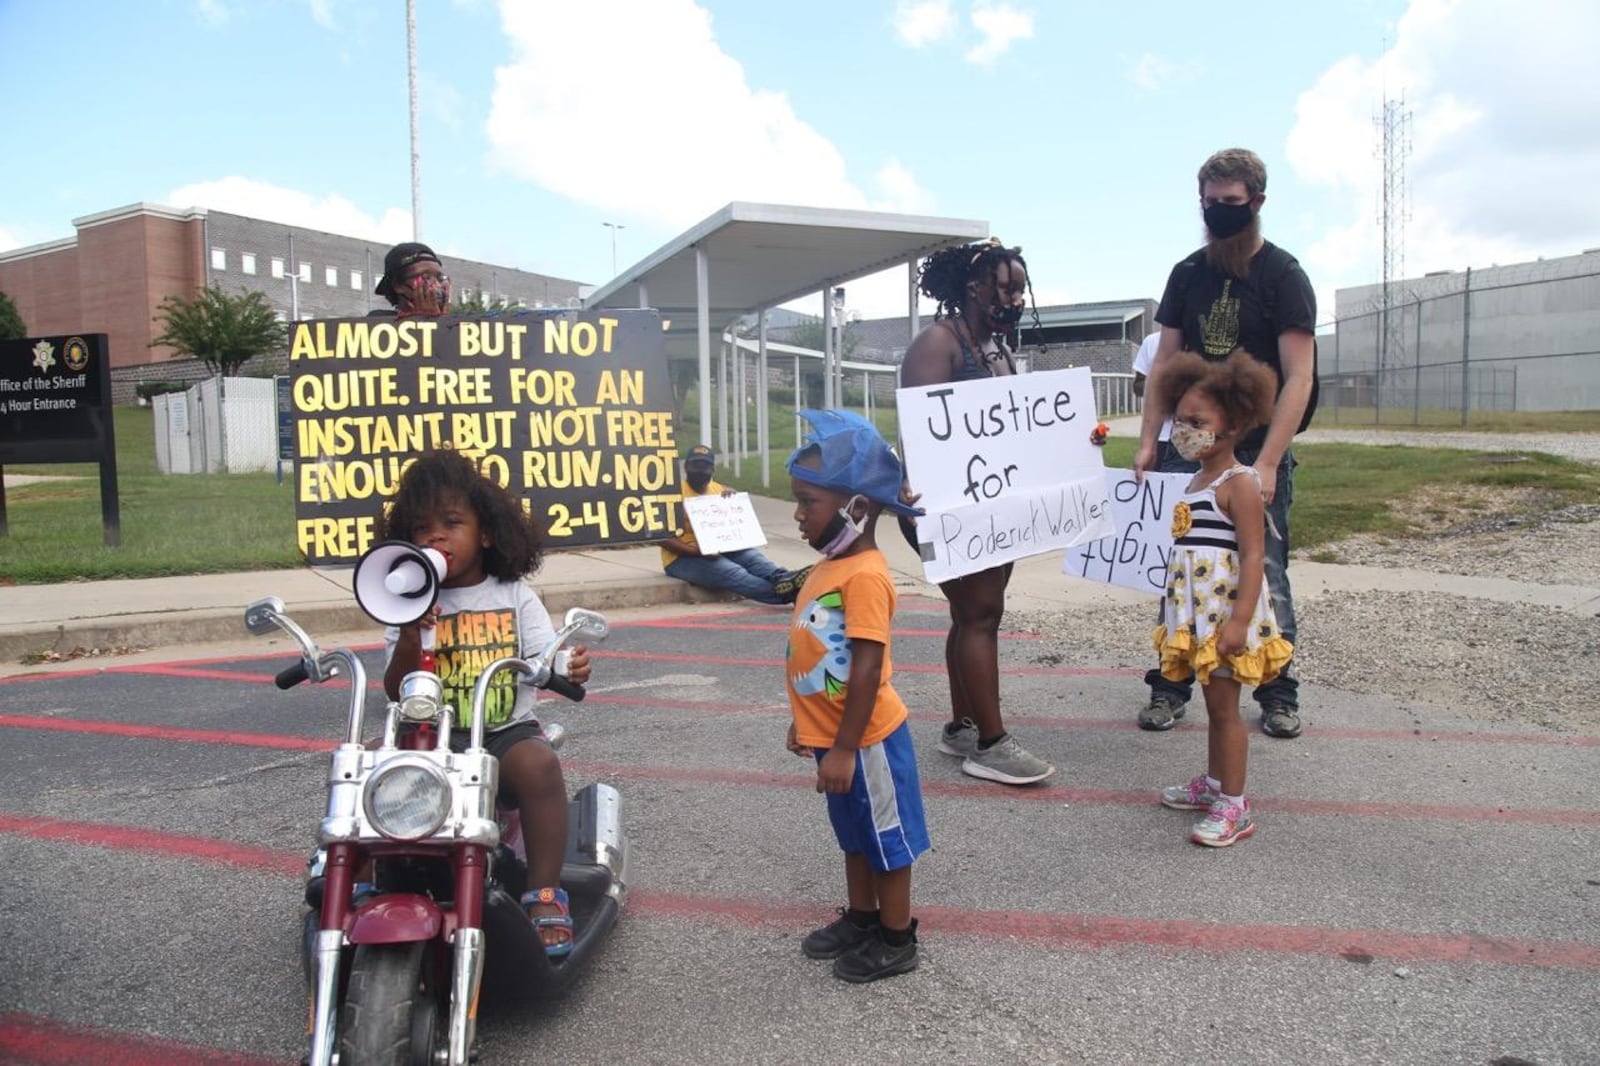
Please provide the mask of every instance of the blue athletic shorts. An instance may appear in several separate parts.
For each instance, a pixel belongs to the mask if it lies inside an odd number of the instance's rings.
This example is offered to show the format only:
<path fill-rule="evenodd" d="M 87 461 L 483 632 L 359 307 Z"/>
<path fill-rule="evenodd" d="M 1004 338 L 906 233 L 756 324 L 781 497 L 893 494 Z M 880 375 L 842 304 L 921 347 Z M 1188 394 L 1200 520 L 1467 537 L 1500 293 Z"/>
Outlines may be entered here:
<path fill-rule="evenodd" d="M 827 793 L 827 810 L 839 844 L 846 854 L 863 854 L 873 869 L 884 873 L 910 866 L 929 846 L 914 750 L 908 723 L 903 723 L 882 741 L 858 750 L 851 792 L 843 794 Z M 827 749 L 815 749 L 819 762 Z"/>

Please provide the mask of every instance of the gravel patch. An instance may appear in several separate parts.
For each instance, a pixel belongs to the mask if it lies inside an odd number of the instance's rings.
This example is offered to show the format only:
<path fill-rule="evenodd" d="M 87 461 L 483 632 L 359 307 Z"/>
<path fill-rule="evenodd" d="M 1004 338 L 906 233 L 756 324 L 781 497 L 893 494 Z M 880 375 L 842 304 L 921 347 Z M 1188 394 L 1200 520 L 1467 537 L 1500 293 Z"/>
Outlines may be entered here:
<path fill-rule="evenodd" d="M 1315 685 L 1445 707 L 1455 714 L 1478 721 L 1532 724 L 1563 731 L 1600 735 L 1600 701 L 1573 697 L 1573 679 L 1590 675 L 1600 650 L 1600 617 L 1583 617 L 1553 608 L 1506 604 L 1451 595 L 1420 597 L 1411 594 L 1330 592 L 1296 603 L 1300 639 L 1295 660 L 1310 716 L 1315 716 Z M 1150 642 L 1154 611 L 1154 599 L 1147 610 L 1107 605 L 1048 613 L 1008 613 L 1006 627 L 1036 631 L 1044 638 L 1028 649 L 1030 659 L 1053 655 L 1065 662 L 1148 669 L 1155 659 Z"/>
<path fill-rule="evenodd" d="M 1425 448 L 1445 448 L 1497 452 L 1538 452 L 1587 462 L 1600 463 L 1600 433 L 1545 433 L 1413 432 L 1374 428 L 1333 429 L 1320 427 L 1304 432 L 1295 438 L 1295 443 L 1350 443 L 1368 445 L 1395 445 Z"/>
<path fill-rule="evenodd" d="M 1587 734 L 1600 734 L 1600 701 L 1573 697 L 1573 679 L 1591 675 L 1600 653 L 1600 618 L 1547 607 L 1504 603 L 1453 595 L 1331 591 L 1296 602 L 1299 639 L 1295 662 L 1304 683 L 1446 707 L 1453 713 L 1477 721 L 1522 723 Z M 1551 584 L 1600 587 L 1595 561 L 1600 544 L 1600 504 L 1576 504 L 1551 510 L 1535 491 L 1498 489 L 1419 497 L 1413 508 L 1420 532 L 1405 538 L 1364 535 L 1316 549 L 1315 558 L 1326 561 Z M 1094 606 L 1049 613 L 1008 613 L 1006 626 L 1038 631 L 1044 638 L 1032 655 L 1059 655 L 1063 661 L 1145 669 L 1154 663 L 1150 640 L 1155 607 Z M 1307 706 L 1314 719 L 1314 691 Z"/>

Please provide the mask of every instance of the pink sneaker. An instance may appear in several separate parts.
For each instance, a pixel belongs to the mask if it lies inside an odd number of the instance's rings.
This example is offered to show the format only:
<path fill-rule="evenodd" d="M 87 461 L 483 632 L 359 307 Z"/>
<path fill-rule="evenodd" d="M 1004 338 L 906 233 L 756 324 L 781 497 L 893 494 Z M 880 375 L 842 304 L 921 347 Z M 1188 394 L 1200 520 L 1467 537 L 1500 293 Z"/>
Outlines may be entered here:
<path fill-rule="evenodd" d="M 1231 804 L 1218 799 L 1210 807 L 1206 816 L 1197 822 L 1191 832 L 1191 840 L 1195 843 L 1212 847 L 1226 847 L 1253 834 L 1256 828 L 1248 799 L 1239 804 Z"/>
<path fill-rule="evenodd" d="M 1179 810 L 1208 810 L 1217 799 L 1219 795 L 1208 786 L 1206 775 L 1200 774 L 1184 785 L 1167 787 L 1162 790 L 1161 803 L 1166 807 Z"/>

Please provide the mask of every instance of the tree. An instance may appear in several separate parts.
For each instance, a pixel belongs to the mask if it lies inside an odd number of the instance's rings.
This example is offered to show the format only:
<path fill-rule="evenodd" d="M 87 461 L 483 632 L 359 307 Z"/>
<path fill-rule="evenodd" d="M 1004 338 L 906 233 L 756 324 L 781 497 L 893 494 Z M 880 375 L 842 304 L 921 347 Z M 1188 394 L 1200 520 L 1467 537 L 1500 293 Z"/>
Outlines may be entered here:
<path fill-rule="evenodd" d="M 825 342 L 825 331 L 821 321 L 801 323 L 788 329 L 786 343 L 822 352 Z M 853 360 L 859 345 L 859 339 L 847 322 L 839 333 L 842 340 L 840 358 L 846 360 Z"/>
<path fill-rule="evenodd" d="M 11 339 L 20 339 L 27 336 L 26 327 L 14 303 L 6 293 L 0 290 L 0 340 Z"/>
<path fill-rule="evenodd" d="M 229 295 L 216 286 L 209 286 L 193 297 L 169 296 L 162 301 L 154 319 L 164 331 L 150 343 L 151 347 L 166 345 L 185 355 L 202 360 L 214 373 L 230 375 L 253 356 L 270 353 L 283 348 L 286 342 L 286 329 L 263 294 L 257 291 L 243 291 L 237 296 Z"/>
<path fill-rule="evenodd" d="M 468 298 L 457 297 L 451 309 L 451 314 L 464 315 L 484 315 L 501 313 L 520 309 L 505 297 L 499 296 L 492 300 L 487 299 L 481 289 Z"/>

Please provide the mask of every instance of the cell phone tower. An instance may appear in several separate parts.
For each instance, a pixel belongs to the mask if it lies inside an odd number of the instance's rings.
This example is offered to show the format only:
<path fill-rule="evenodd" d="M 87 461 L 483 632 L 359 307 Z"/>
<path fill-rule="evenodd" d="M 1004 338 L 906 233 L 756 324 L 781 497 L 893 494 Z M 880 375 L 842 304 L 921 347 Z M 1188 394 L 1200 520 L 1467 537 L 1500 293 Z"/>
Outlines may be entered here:
<path fill-rule="evenodd" d="M 1381 165 L 1378 221 L 1380 226 L 1382 249 L 1382 273 L 1378 351 L 1380 390 L 1383 372 L 1400 365 L 1405 357 L 1405 334 L 1403 316 L 1398 309 L 1406 294 L 1398 290 L 1405 268 L 1405 228 L 1410 219 L 1409 194 L 1406 179 L 1406 163 L 1411 151 L 1411 112 L 1406 108 L 1403 92 L 1398 99 L 1389 97 L 1386 89 L 1381 108 L 1374 120 L 1379 132 L 1379 150 Z"/>

